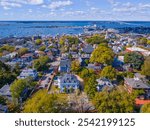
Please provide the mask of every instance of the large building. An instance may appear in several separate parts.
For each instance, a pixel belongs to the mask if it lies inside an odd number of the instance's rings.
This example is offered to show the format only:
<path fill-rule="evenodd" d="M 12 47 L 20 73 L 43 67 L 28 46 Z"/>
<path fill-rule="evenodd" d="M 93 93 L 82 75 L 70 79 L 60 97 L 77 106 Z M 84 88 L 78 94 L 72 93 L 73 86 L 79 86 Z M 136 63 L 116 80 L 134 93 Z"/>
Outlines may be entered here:
<path fill-rule="evenodd" d="M 61 92 L 64 92 L 65 90 L 65 88 L 68 93 L 72 90 L 71 89 L 75 90 L 79 88 L 80 84 L 79 81 L 75 75 L 71 74 L 66 74 L 62 76 L 63 77 L 58 78 L 58 87 L 59 87 Z"/>

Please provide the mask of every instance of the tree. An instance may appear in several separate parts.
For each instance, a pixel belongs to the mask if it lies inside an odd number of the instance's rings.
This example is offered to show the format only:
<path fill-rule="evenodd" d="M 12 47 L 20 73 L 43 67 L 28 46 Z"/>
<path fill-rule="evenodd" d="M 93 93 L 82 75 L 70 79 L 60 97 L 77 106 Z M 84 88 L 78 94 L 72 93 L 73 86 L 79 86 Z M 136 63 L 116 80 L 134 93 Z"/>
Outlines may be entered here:
<path fill-rule="evenodd" d="M 28 52 L 28 48 L 21 48 L 18 50 L 18 54 L 21 56 Z"/>
<path fill-rule="evenodd" d="M 60 39 L 59 43 L 61 44 L 59 45 L 65 45 L 63 44 L 68 43 L 69 46 L 71 46 L 75 44 L 78 44 L 79 43 L 79 39 L 77 37 L 73 36 L 62 36 Z"/>
<path fill-rule="evenodd" d="M 5 105 L 6 105 L 6 99 L 0 95 L 0 104 Z"/>
<path fill-rule="evenodd" d="M 15 80 L 12 84 L 11 83 L 10 90 L 12 94 L 13 99 L 15 102 L 17 98 L 18 101 L 19 99 L 20 98 L 22 94 L 25 89 L 30 87 L 30 82 L 32 82 L 26 79 L 17 79 L 19 80 Z"/>
<path fill-rule="evenodd" d="M 12 52 L 16 49 L 15 48 L 14 46 L 7 45 L 3 45 L 5 46 L 0 47 L 0 52 L 6 51 L 11 52 Z"/>
<path fill-rule="evenodd" d="M 96 78 L 95 76 L 91 76 L 90 79 L 89 77 L 87 81 L 86 81 L 84 90 L 91 99 L 94 97 L 97 91 L 97 87 L 96 89 L 97 85 Z"/>
<path fill-rule="evenodd" d="M 42 46 L 38 49 L 41 51 L 45 51 L 46 47 L 47 46 Z"/>
<path fill-rule="evenodd" d="M 81 78 L 82 78 L 86 81 L 88 77 L 89 79 L 89 77 L 94 75 L 95 77 L 94 73 L 95 74 L 93 69 L 91 69 L 83 68 L 79 74 Z"/>
<path fill-rule="evenodd" d="M 114 52 L 112 51 L 113 50 L 108 47 L 101 45 L 103 46 L 100 46 L 94 50 L 90 59 L 90 62 L 96 63 L 95 62 L 97 63 L 106 64 L 111 64 L 113 62 L 114 56 Z"/>
<path fill-rule="evenodd" d="M 142 67 L 142 74 L 146 75 L 146 76 L 150 77 L 150 55 L 149 58 L 148 56 L 144 62 L 144 65 Z"/>
<path fill-rule="evenodd" d="M 128 52 L 130 53 L 126 53 L 124 57 L 124 62 L 131 65 L 132 67 L 133 68 L 138 70 L 141 69 L 141 65 L 142 66 L 144 62 L 144 58 L 143 55 L 137 52 Z"/>
<path fill-rule="evenodd" d="M 37 45 L 41 45 L 42 44 L 42 40 L 40 39 L 36 39 L 35 44 Z"/>
<path fill-rule="evenodd" d="M 107 43 L 107 40 L 106 42 L 105 37 L 98 34 L 96 34 L 91 37 L 86 39 L 86 42 L 92 44 L 98 44 L 103 43 Z"/>
<path fill-rule="evenodd" d="M 104 77 L 109 79 L 112 80 L 116 79 L 117 75 L 116 70 L 111 66 L 107 66 L 105 67 L 104 67 L 100 74 L 101 77 Z"/>
<path fill-rule="evenodd" d="M 101 113 L 125 113 L 134 112 L 135 102 L 136 95 L 134 93 L 130 94 L 126 91 L 122 89 L 121 90 L 119 89 L 113 89 L 113 90 L 109 92 L 107 91 L 103 91 L 96 94 L 92 101 L 93 101 L 93 103 L 97 111 Z"/>
<path fill-rule="evenodd" d="M 71 67 L 71 71 L 76 72 L 78 72 L 80 69 L 80 62 L 77 60 L 73 61 L 72 60 Z"/>
<path fill-rule="evenodd" d="M 49 93 L 45 90 L 41 90 L 39 91 L 33 95 L 31 99 L 27 100 L 24 106 L 23 112 L 28 113 L 51 113 L 62 112 L 66 112 L 67 104 L 68 106 L 67 101 L 67 95 L 63 94 L 47 94 Z"/>
<path fill-rule="evenodd" d="M 147 40 L 148 42 L 147 38 L 140 38 L 138 41 L 138 43 L 141 45 L 145 45 L 143 46 L 147 45 Z"/>
<path fill-rule="evenodd" d="M 148 39 L 147 44 L 150 45 L 150 40 L 149 41 Z"/>
<path fill-rule="evenodd" d="M 144 113 L 150 113 L 150 103 L 146 104 L 144 104 L 141 108 L 141 112 Z"/>
<path fill-rule="evenodd" d="M 17 72 L 16 69 L 13 69 L 13 70 L 7 65 L 0 61 L 0 88 L 4 86 L 5 84 L 9 84 L 13 82 L 16 78 L 18 74 L 18 70 Z"/>
<path fill-rule="evenodd" d="M 38 57 L 40 58 L 35 60 L 34 61 L 33 65 L 36 70 L 41 71 L 48 70 L 48 65 L 47 64 L 49 61 L 50 60 L 48 56 L 40 56 L 42 57 Z"/>

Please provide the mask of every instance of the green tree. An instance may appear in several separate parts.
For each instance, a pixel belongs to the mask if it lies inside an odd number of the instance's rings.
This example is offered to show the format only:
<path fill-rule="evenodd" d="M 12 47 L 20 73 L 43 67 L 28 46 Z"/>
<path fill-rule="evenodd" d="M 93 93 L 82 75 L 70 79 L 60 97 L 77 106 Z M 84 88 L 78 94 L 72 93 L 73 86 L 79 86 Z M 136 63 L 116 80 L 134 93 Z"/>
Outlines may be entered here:
<path fill-rule="evenodd" d="M 147 45 L 147 40 L 148 42 L 147 38 L 140 38 L 138 41 L 138 43 L 141 45 L 145 45 L 143 46 Z"/>
<path fill-rule="evenodd" d="M 18 50 L 18 54 L 21 56 L 27 53 L 28 53 L 28 48 L 21 48 Z"/>
<path fill-rule="evenodd" d="M 147 44 L 150 45 L 150 40 L 149 41 L 148 39 Z"/>
<path fill-rule="evenodd" d="M 48 70 L 48 65 L 47 64 L 49 61 L 50 60 L 48 56 L 40 56 L 42 57 L 38 57 L 40 58 L 36 60 L 35 59 L 33 65 L 36 70 L 41 71 Z"/>
<path fill-rule="evenodd" d="M 38 49 L 41 51 L 45 51 L 46 47 L 47 46 L 42 46 Z"/>
<path fill-rule="evenodd" d="M 122 89 L 121 90 L 117 89 L 113 89 L 113 90 L 109 92 L 107 91 L 100 92 L 96 94 L 92 101 L 93 101 L 93 103 L 97 111 L 101 113 L 125 113 L 134 112 L 135 105 L 135 101 L 136 95 L 134 93 L 130 94 L 126 91 Z"/>
<path fill-rule="evenodd" d="M 16 49 L 15 48 L 14 46 L 7 45 L 3 45 L 5 46 L 0 47 L 0 52 L 6 51 L 11 52 L 12 52 Z"/>
<path fill-rule="evenodd" d="M 144 65 L 142 67 L 142 74 L 147 75 L 145 76 L 150 77 L 150 55 L 149 58 L 148 56 L 144 62 Z"/>
<path fill-rule="evenodd" d="M 97 34 L 96 34 L 92 36 L 91 37 L 86 39 L 86 42 L 92 44 L 98 44 L 103 43 L 107 43 L 107 40 L 105 40 L 105 37 L 101 35 Z"/>
<path fill-rule="evenodd" d="M 26 79 L 20 79 L 16 80 L 12 83 L 10 87 L 10 92 L 11 90 L 12 96 L 14 101 L 19 100 L 19 98 L 20 98 L 23 91 L 27 88 L 31 87 L 30 84 L 31 81 L 30 81 Z"/>
<path fill-rule="evenodd" d="M 24 106 L 23 112 L 28 113 L 51 113 L 62 112 L 66 112 L 67 104 L 68 106 L 67 101 L 67 95 L 63 94 L 47 94 L 49 93 L 45 90 L 41 90 L 39 91 L 32 96 L 32 98 L 27 101 L 26 102 Z"/>
<path fill-rule="evenodd" d="M 112 50 L 113 49 L 111 49 L 108 47 L 101 45 L 103 46 L 100 46 L 94 50 L 90 59 L 90 62 L 96 63 L 107 64 L 111 64 L 112 63 L 114 58 L 114 54 Z"/>
<path fill-rule="evenodd" d="M 112 80 L 116 79 L 117 75 L 116 70 L 111 66 L 107 66 L 105 67 L 104 67 L 100 74 L 101 77 L 104 77 L 109 79 Z"/>
<path fill-rule="evenodd" d="M 40 39 L 36 39 L 35 44 L 37 45 L 41 45 L 42 44 L 42 40 Z"/>
<path fill-rule="evenodd" d="M 84 90 L 91 99 L 94 97 L 97 91 L 97 87 L 96 89 L 97 85 L 96 78 L 95 76 L 91 76 L 90 79 L 89 77 L 87 81 L 86 81 Z"/>
<path fill-rule="evenodd" d="M 78 44 L 79 43 L 79 39 L 77 37 L 73 36 L 62 36 L 59 41 L 60 45 L 64 45 L 65 43 L 69 43 L 68 44 L 70 47 L 75 44 Z"/>
<path fill-rule="evenodd" d="M 83 68 L 79 74 L 81 78 L 85 79 L 86 82 L 86 79 L 93 75 L 95 75 L 94 70 L 92 69 Z"/>
<path fill-rule="evenodd" d="M 5 84 L 9 84 L 13 82 L 16 78 L 18 74 L 18 70 L 17 72 L 16 69 L 13 69 L 13 70 L 7 65 L 0 61 L 0 88 L 4 86 Z"/>
<path fill-rule="evenodd" d="M 141 112 L 144 113 L 150 113 L 150 103 L 146 104 L 144 104 L 141 108 Z"/>
<path fill-rule="evenodd" d="M 128 52 L 130 53 L 126 53 L 124 57 L 124 61 L 126 64 L 130 64 L 134 69 L 139 69 L 137 70 L 141 69 L 141 65 L 142 66 L 144 62 L 144 58 L 143 55 L 137 52 Z"/>
<path fill-rule="evenodd" d="M 72 60 L 71 67 L 71 71 L 74 72 L 78 72 L 80 69 L 80 62 L 78 60 L 74 60 L 73 62 Z"/>
<path fill-rule="evenodd" d="M 64 87 L 64 91 L 63 89 L 64 93 L 67 93 L 68 92 L 67 87 Z"/>
<path fill-rule="evenodd" d="M 0 95 L 0 104 L 5 105 L 6 105 L 6 99 Z"/>

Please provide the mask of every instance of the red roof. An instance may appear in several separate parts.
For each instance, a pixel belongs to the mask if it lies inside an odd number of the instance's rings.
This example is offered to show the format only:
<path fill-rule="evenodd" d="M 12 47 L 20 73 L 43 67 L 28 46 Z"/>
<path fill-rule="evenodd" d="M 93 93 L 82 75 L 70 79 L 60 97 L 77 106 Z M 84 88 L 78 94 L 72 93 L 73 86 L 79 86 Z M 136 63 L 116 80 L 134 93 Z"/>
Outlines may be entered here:
<path fill-rule="evenodd" d="M 150 100 L 144 100 L 136 99 L 136 105 L 141 105 L 145 104 L 150 103 Z"/>

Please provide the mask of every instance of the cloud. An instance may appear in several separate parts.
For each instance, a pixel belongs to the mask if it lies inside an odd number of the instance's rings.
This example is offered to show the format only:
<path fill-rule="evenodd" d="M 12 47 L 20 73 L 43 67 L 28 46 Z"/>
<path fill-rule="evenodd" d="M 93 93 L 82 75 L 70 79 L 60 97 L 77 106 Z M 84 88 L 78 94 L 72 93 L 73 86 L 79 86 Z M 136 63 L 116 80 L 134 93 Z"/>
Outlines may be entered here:
<path fill-rule="evenodd" d="M 125 3 L 123 3 L 118 5 L 118 6 L 113 8 L 113 11 L 118 12 L 130 12 L 137 11 L 138 8 L 134 5 L 129 2 Z"/>
<path fill-rule="evenodd" d="M 33 12 L 32 9 L 28 9 L 28 12 L 31 13 Z"/>
<path fill-rule="evenodd" d="M 44 0 L 0 0 L 0 6 L 1 6 L 5 9 L 12 9 L 10 8 L 20 7 L 18 8 L 23 7 L 21 6 L 25 4 L 32 5 L 39 5 L 44 3 Z"/>
<path fill-rule="evenodd" d="M 106 0 L 113 6 L 118 6 L 120 3 L 115 0 Z"/>
<path fill-rule="evenodd" d="M 63 7 L 72 5 L 74 3 L 72 1 L 68 0 L 64 1 L 53 1 L 48 7 L 53 10 L 55 10 L 55 9 Z"/>
<path fill-rule="evenodd" d="M 126 3 L 119 3 L 119 5 L 115 7 L 112 8 L 112 11 L 116 12 L 125 13 L 125 12 L 128 13 L 133 13 L 131 14 L 136 13 L 141 13 L 141 11 L 144 11 L 149 10 L 150 12 L 150 2 L 149 4 L 139 3 L 135 4 L 128 2 Z"/>
<path fill-rule="evenodd" d="M 44 2 L 44 0 L 26 0 L 28 4 L 37 5 L 43 4 Z"/>
<path fill-rule="evenodd" d="M 0 0 L 0 4 L 4 9 L 8 10 L 6 9 L 10 9 L 16 7 L 22 7 L 22 5 L 16 2 L 10 2 L 2 0 L 1 2 Z"/>
<path fill-rule="evenodd" d="M 142 9 L 150 9 L 150 3 L 148 4 L 139 3 L 139 8 Z"/>

